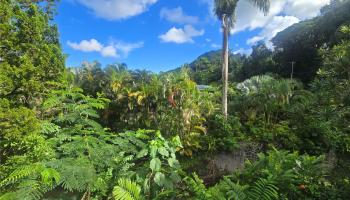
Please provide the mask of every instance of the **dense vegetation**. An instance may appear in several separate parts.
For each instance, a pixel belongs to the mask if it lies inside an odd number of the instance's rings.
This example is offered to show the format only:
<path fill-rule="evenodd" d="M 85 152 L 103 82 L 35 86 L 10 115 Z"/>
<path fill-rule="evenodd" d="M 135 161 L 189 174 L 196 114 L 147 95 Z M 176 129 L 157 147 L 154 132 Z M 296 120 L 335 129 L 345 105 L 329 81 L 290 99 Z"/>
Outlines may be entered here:
<path fill-rule="evenodd" d="M 273 40 L 277 50 L 270 50 L 263 44 L 256 45 L 251 56 L 231 55 L 229 64 L 228 117 L 223 116 L 221 110 L 221 63 L 220 52 L 212 52 L 202 56 L 191 64 L 171 72 L 156 74 L 147 71 L 129 70 L 125 64 L 114 64 L 103 67 L 97 62 L 84 64 L 76 68 L 66 68 L 59 42 L 57 28 L 51 21 L 54 11 L 54 1 L 0 0 L 0 200 L 63 199 L 114 199 L 118 200 L 161 199 L 178 199 L 211 200 L 232 199 L 236 200 L 273 199 L 347 199 L 350 195 L 350 44 L 350 0 L 336 0 L 322 10 L 322 16 L 296 24 L 277 35 Z M 209 164 L 220 154 L 230 154 L 245 148 L 251 149 L 259 147 L 240 169 L 228 172 Z M 290 64 L 296 62 L 294 78 L 290 78 Z M 196 84 L 210 85 L 204 89 Z"/>

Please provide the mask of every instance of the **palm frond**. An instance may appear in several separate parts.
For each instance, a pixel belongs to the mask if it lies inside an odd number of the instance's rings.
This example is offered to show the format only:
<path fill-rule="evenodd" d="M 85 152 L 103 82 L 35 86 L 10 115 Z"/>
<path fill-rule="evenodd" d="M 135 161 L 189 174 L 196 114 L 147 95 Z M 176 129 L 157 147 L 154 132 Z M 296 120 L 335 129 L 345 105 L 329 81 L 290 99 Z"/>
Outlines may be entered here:
<path fill-rule="evenodd" d="M 232 28 L 235 22 L 235 17 L 236 17 L 235 13 L 239 0 L 215 0 L 214 5 L 214 12 L 216 16 L 217 16 L 219 20 L 226 20 L 226 25 L 230 28 Z M 269 11 L 270 7 L 270 0 L 247 0 L 260 10 L 261 10 L 266 16 Z"/>
<path fill-rule="evenodd" d="M 256 7 L 260 10 L 266 15 L 267 15 L 268 11 L 269 13 L 270 5 L 270 0 L 247 0 L 250 2 Z"/>
<path fill-rule="evenodd" d="M 222 20 L 222 16 L 225 15 L 229 17 L 235 15 L 235 11 L 237 6 L 238 0 L 215 0 L 215 4 L 214 11 L 216 15 L 219 19 L 220 20 Z"/>

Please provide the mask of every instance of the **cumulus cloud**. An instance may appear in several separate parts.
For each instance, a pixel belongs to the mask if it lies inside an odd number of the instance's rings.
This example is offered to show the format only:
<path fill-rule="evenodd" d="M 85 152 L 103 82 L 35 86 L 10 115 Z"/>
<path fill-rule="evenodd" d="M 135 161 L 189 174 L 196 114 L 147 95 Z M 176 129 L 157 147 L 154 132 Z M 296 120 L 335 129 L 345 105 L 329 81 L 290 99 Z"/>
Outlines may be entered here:
<path fill-rule="evenodd" d="M 115 41 L 117 42 L 113 42 L 115 48 L 122 52 L 125 57 L 127 57 L 131 51 L 136 50 L 134 49 L 142 48 L 144 46 L 144 42 L 131 43 L 127 43 L 120 41 Z"/>
<path fill-rule="evenodd" d="M 264 39 L 264 37 L 262 36 L 255 36 L 253 37 L 248 39 L 247 42 L 248 45 L 252 45 Z"/>
<path fill-rule="evenodd" d="M 268 14 L 266 16 L 249 2 L 250 1 L 239 1 L 236 12 L 237 17 L 237 21 L 233 30 L 232 29 L 232 33 L 234 33 L 246 30 L 254 30 L 254 29 L 263 27 L 271 21 L 273 17 L 281 13 L 283 10 L 286 0 L 271 0 L 270 10 Z"/>
<path fill-rule="evenodd" d="M 124 19 L 138 15 L 146 11 L 152 5 L 158 1 L 156 0 L 74 0 L 76 1 L 88 8 L 97 16 L 108 20 L 117 20 Z"/>
<path fill-rule="evenodd" d="M 252 49 L 251 48 L 247 49 L 245 49 L 241 48 L 237 50 L 232 52 L 234 54 L 241 54 L 250 55 L 252 53 Z"/>
<path fill-rule="evenodd" d="M 252 30 L 258 28 L 264 27 L 275 19 L 274 17 L 279 16 L 289 16 L 299 18 L 297 19 L 302 20 L 314 17 L 318 15 L 322 7 L 330 3 L 330 0 L 271 0 L 271 4 L 269 13 L 266 16 L 248 1 L 239 1 L 236 14 L 237 16 L 237 22 L 235 28 L 231 31 L 234 33 L 239 32 L 245 30 Z"/>
<path fill-rule="evenodd" d="M 170 22 L 181 24 L 194 24 L 198 22 L 198 18 L 199 17 L 186 15 L 181 7 L 176 7 L 178 8 L 170 9 L 166 8 L 162 8 L 160 12 L 160 17 L 169 21 Z"/>
<path fill-rule="evenodd" d="M 108 46 L 107 46 L 103 48 L 102 47 L 101 54 L 104 57 L 118 57 L 116 48 L 114 46 L 110 45 Z"/>
<path fill-rule="evenodd" d="M 203 35 L 205 31 L 203 30 L 197 30 L 190 25 L 185 25 L 184 28 L 178 28 L 174 27 L 170 29 L 167 33 L 164 34 L 159 36 L 162 42 L 171 42 L 179 44 L 186 43 L 193 43 L 193 37 L 195 37 Z"/>
<path fill-rule="evenodd" d="M 248 45 L 252 45 L 258 42 L 259 41 L 265 41 L 265 42 L 269 48 L 273 48 L 273 45 L 270 41 L 277 33 L 296 23 L 300 21 L 297 17 L 291 16 L 274 16 L 271 20 L 263 29 L 258 35 L 252 38 L 248 39 L 247 43 Z"/>
<path fill-rule="evenodd" d="M 324 6 L 330 3 L 330 0 L 288 0 L 285 7 L 284 11 L 286 15 L 294 16 L 302 20 L 305 19 L 311 18 L 316 16 L 320 14 L 320 9 Z"/>
<path fill-rule="evenodd" d="M 262 29 L 260 33 L 254 37 L 250 38 L 247 42 L 249 44 L 253 44 L 259 41 L 266 41 L 271 48 L 273 45 L 269 43 L 270 39 L 274 37 L 277 33 L 283 30 L 291 25 L 300 21 L 314 17 L 320 14 L 320 9 L 324 6 L 330 3 L 331 0 L 271 0 L 271 4 L 269 13 L 266 16 L 248 1 L 239 1 L 236 12 L 236 18 L 237 20 L 234 29 L 230 30 L 232 34 L 247 30 L 254 30 L 258 28 Z M 210 0 L 200 0 L 207 3 L 212 10 L 213 5 Z"/>
<path fill-rule="evenodd" d="M 108 45 L 104 45 L 99 42 L 95 39 L 91 39 L 89 40 L 83 40 L 79 43 L 67 41 L 67 45 L 71 47 L 72 49 L 85 52 L 98 52 L 104 57 L 113 57 L 115 58 L 120 57 L 119 51 L 125 57 L 127 57 L 132 50 L 143 47 L 144 43 L 143 42 L 131 43 L 127 43 L 120 41 L 114 41 L 112 42 Z"/>
<path fill-rule="evenodd" d="M 211 18 L 215 18 L 215 15 L 213 11 L 214 9 L 214 0 L 199 0 L 199 3 L 207 5 L 209 13 L 209 15 Z"/>
<path fill-rule="evenodd" d="M 83 40 L 79 43 L 72 42 L 68 41 L 67 44 L 72 48 L 76 50 L 79 50 L 85 52 L 98 52 L 102 50 L 103 46 L 101 43 L 99 43 L 96 39 L 93 39 L 89 40 Z"/>

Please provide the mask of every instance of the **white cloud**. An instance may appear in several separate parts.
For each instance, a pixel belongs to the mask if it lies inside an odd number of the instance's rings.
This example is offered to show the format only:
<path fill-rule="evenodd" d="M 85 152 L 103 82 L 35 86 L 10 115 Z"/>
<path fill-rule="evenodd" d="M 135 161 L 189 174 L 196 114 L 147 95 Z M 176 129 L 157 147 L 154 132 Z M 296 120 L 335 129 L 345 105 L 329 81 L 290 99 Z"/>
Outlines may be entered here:
<path fill-rule="evenodd" d="M 222 47 L 218 44 L 215 43 L 211 44 L 211 47 L 217 49 L 217 48 L 221 48 Z"/>
<path fill-rule="evenodd" d="M 79 43 L 72 42 L 68 41 L 67 44 L 72 48 L 76 50 L 79 50 L 85 52 L 98 52 L 102 50 L 103 46 L 95 39 L 90 39 L 92 40 L 83 40 Z"/>
<path fill-rule="evenodd" d="M 255 36 L 253 37 L 248 39 L 247 42 L 248 45 L 252 45 L 264 39 L 264 37 L 262 36 Z"/>
<path fill-rule="evenodd" d="M 269 12 L 266 16 L 248 1 L 239 1 L 236 12 L 237 17 L 237 21 L 233 30 L 232 29 L 232 33 L 235 33 L 246 30 L 246 29 L 250 30 L 254 30 L 254 29 L 263 27 L 271 21 L 273 17 L 277 15 L 282 12 L 285 4 L 286 4 L 286 0 L 271 0 L 271 3 Z"/>
<path fill-rule="evenodd" d="M 110 45 L 105 47 L 101 50 L 101 55 L 104 57 L 118 57 L 116 48 L 114 46 Z"/>
<path fill-rule="evenodd" d="M 330 0 L 288 0 L 284 10 L 285 14 L 292 16 L 294 16 L 302 20 L 304 19 L 311 18 L 316 16 L 320 14 L 320 9 L 324 6 L 330 3 Z"/>
<path fill-rule="evenodd" d="M 300 20 L 308 19 L 316 16 L 320 13 L 320 9 L 324 6 L 330 3 L 330 0 L 271 0 L 270 11 L 266 16 L 248 1 L 239 1 L 236 12 L 237 18 L 237 22 L 233 31 L 232 32 L 234 33 L 246 30 L 251 30 L 264 27 L 273 21 L 275 16 L 290 16 L 298 18 Z"/>
<path fill-rule="evenodd" d="M 114 47 L 123 53 L 126 58 L 129 54 L 129 53 L 135 49 L 142 48 L 144 46 L 144 42 L 131 43 L 127 43 L 120 41 L 116 41 L 118 42 L 114 42 Z"/>
<path fill-rule="evenodd" d="M 235 33 L 247 30 L 253 30 L 258 28 L 262 29 L 260 33 L 254 37 L 250 38 L 247 42 L 249 44 L 254 44 L 257 42 L 262 40 L 265 41 L 270 48 L 272 47 L 272 43 L 270 41 L 278 32 L 282 31 L 293 24 L 298 22 L 302 20 L 308 19 L 316 16 L 320 14 L 320 9 L 324 6 L 330 3 L 330 0 L 271 0 L 271 4 L 269 13 L 266 16 L 248 1 L 242 1 L 239 1 L 236 12 L 237 17 L 237 21 L 233 30 L 231 30 L 231 33 Z"/>
<path fill-rule="evenodd" d="M 171 42 L 180 44 L 185 43 L 193 43 L 193 37 L 195 37 L 203 35 L 205 31 L 203 30 L 197 30 L 190 25 L 185 25 L 184 28 L 178 28 L 174 27 L 170 29 L 167 33 L 164 34 L 159 36 L 160 40 L 164 42 Z"/>
<path fill-rule="evenodd" d="M 252 53 L 252 49 L 251 48 L 249 49 L 245 49 L 241 48 L 237 50 L 232 52 L 234 54 L 241 54 L 250 55 Z"/>
<path fill-rule="evenodd" d="M 144 44 L 143 42 L 131 43 L 127 43 L 120 41 L 114 41 L 112 42 L 108 45 L 104 45 L 99 42 L 95 39 L 90 39 L 92 40 L 83 40 L 79 43 L 73 42 L 68 41 L 67 44 L 69 46 L 75 50 L 77 50 L 85 52 L 98 52 L 104 57 L 113 57 L 115 58 L 120 57 L 119 51 L 125 57 L 127 57 L 131 51 L 138 48 L 142 48 Z"/>
<path fill-rule="evenodd" d="M 199 0 L 200 3 L 207 5 L 209 13 L 209 15 L 211 18 L 215 18 L 215 15 L 213 11 L 214 11 L 214 0 Z"/>
<path fill-rule="evenodd" d="M 138 15 L 146 11 L 152 5 L 158 1 L 156 0 L 75 0 L 78 2 L 91 10 L 96 16 L 109 20 L 117 20 L 124 19 Z"/>
<path fill-rule="evenodd" d="M 263 29 L 258 35 L 249 39 L 248 39 L 247 43 L 248 45 L 252 45 L 258 42 L 259 41 L 265 41 L 265 42 L 269 48 L 272 48 L 273 46 L 270 40 L 277 35 L 277 33 L 296 23 L 300 21 L 299 19 L 293 16 L 275 16 Z"/>
<path fill-rule="evenodd" d="M 181 24 L 194 24 L 198 22 L 198 17 L 194 16 L 185 15 L 181 7 L 176 7 L 178 8 L 170 9 L 166 8 L 162 8 L 160 12 L 160 16 L 163 20 L 163 18 L 169 21 L 170 22 Z"/>

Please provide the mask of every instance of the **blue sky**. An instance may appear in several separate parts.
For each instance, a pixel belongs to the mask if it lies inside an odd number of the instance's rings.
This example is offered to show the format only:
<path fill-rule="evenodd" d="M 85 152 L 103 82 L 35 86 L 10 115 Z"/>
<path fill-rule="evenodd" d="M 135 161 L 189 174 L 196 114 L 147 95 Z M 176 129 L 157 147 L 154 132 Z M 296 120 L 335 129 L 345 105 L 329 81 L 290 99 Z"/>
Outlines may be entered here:
<path fill-rule="evenodd" d="M 213 0 L 61 0 L 55 20 L 59 28 L 61 42 L 64 53 L 68 55 L 67 60 L 67 66 L 78 66 L 84 61 L 100 61 L 103 65 L 123 62 L 133 69 L 146 69 L 156 72 L 170 70 L 192 61 L 203 53 L 220 48 L 222 38 L 220 30 L 220 24 L 211 11 L 213 6 Z M 266 17 L 246 0 L 240 0 L 237 10 L 237 23 L 230 40 L 230 47 L 233 52 L 249 53 L 251 45 L 259 41 L 265 41 L 269 47 L 273 48 L 269 40 L 280 31 L 297 22 L 318 15 L 321 7 L 327 4 L 330 0 L 271 0 L 271 7 L 270 12 Z"/>

